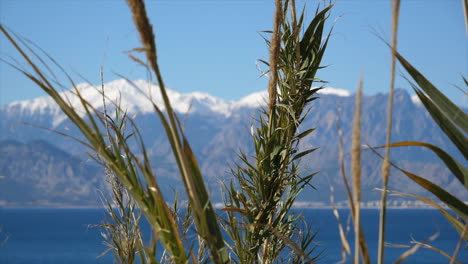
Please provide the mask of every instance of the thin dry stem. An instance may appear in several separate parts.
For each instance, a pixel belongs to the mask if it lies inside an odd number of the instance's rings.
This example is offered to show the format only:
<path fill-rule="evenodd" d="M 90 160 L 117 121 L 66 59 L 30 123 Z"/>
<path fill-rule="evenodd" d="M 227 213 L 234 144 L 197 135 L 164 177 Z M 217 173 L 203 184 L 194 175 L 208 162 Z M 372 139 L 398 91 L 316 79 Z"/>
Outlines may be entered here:
<path fill-rule="evenodd" d="M 340 263 L 346 263 L 347 255 L 351 255 L 351 251 L 347 238 L 347 234 L 344 230 L 343 226 L 341 222 L 339 213 L 336 207 L 336 205 L 334 201 L 334 189 L 333 185 L 329 182 L 330 188 L 330 204 L 332 205 L 333 213 L 337 221 L 338 225 L 339 232 L 340 238 L 342 245 L 342 251 L 341 249 L 342 257 Z"/>
<path fill-rule="evenodd" d="M 465 25 L 467 36 L 468 34 L 468 0 L 462 0 L 463 10 L 464 11 Z"/>
<path fill-rule="evenodd" d="M 352 157 L 352 174 L 353 196 L 353 200 L 355 211 L 355 220 L 354 224 L 355 230 L 355 249 L 354 264 L 359 264 L 360 242 L 360 211 L 361 189 L 361 142 L 360 138 L 361 132 L 361 111 L 362 97 L 363 77 L 361 76 L 358 88 L 356 95 L 356 107 L 353 124 L 352 143 L 352 147 L 351 151 Z"/>
<path fill-rule="evenodd" d="M 438 232 L 436 233 L 421 243 L 417 243 L 409 249 L 402 254 L 394 263 L 395 264 L 399 264 L 406 260 L 407 258 L 415 253 L 419 250 L 419 248 L 423 247 L 423 245 L 433 241 L 439 236 L 439 234 Z"/>
<path fill-rule="evenodd" d="M 350 204 L 352 215 L 354 215 L 354 206 L 352 202 L 352 194 L 351 189 L 349 185 L 349 183 L 347 179 L 345 166 L 344 155 L 344 150 L 343 133 L 338 121 L 341 112 L 340 110 L 342 109 L 339 109 L 337 118 L 336 127 L 338 132 L 339 140 L 339 153 L 340 169 L 343 181 L 347 196 L 348 200 Z"/>
<path fill-rule="evenodd" d="M 400 0 L 393 0 L 392 3 L 392 45 L 391 68 L 391 72 L 390 89 L 388 106 L 387 125 L 386 145 L 385 152 L 385 156 L 382 167 L 383 186 L 384 192 L 382 192 L 379 229 L 378 256 L 378 264 L 382 264 L 384 259 L 384 246 L 385 236 L 386 214 L 386 208 L 387 194 L 388 182 L 390 170 L 390 149 L 389 145 L 391 140 L 392 120 L 393 112 L 393 103 L 395 80 L 396 58 L 397 38 Z"/>
<path fill-rule="evenodd" d="M 340 167 L 342 178 L 344 183 L 347 196 L 351 212 L 351 216 L 353 223 L 356 221 L 355 214 L 355 210 L 352 193 L 347 178 L 346 174 L 344 157 L 343 144 L 344 146 L 343 139 L 342 130 L 340 126 L 338 121 L 340 114 L 340 109 L 338 109 L 337 121 L 336 125 L 339 137 L 339 155 Z M 360 239 L 360 249 L 363 259 L 364 264 L 370 263 L 370 259 L 368 250 L 363 231 L 361 228 L 359 233 Z"/>

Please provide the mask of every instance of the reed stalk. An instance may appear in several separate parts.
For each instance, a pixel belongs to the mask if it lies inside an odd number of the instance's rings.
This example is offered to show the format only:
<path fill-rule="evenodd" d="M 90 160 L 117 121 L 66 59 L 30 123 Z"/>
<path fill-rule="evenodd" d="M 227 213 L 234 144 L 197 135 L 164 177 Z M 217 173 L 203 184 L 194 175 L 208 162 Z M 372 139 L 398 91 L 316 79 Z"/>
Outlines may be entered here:
<path fill-rule="evenodd" d="M 468 35 L 468 0 L 461 0 L 462 2 L 463 11 L 464 15 L 465 27 L 467 35 Z"/>
<path fill-rule="evenodd" d="M 234 249 L 235 258 L 240 263 L 271 263 L 275 261 L 288 261 L 280 255 L 287 246 L 290 250 L 292 263 L 309 263 L 315 259 L 310 256 L 314 248 L 311 243 L 315 236 L 303 223 L 300 216 L 289 212 L 298 194 L 308 185 L 315 174 L 301 175 L 299 164 L 300 158 L 314 151 L 314 149 L 299 151 L 298 146 L 300 140 L 315 130 L 307 127 L 302 132 L 301 124 L 308 112 L 308 104 L 316 99 L 316 92 L 321 88 L 313 88 L 312 83 L 317 82 L 315 75 L 320 65 L 329 37 L 323 37 L 324 27 L 331 5 L 319 10 L 308 26 L 304 26 L 304 13 L 296 20 L 296 11 L 290 9 L 296 6 L 287 1 L 283 3 L 276 1 L 275 19 L 279 24 L 272 31 L 271 41 L 266 40 L 270 47 L 270 63 L 265 62 L 270 68 L 269 96 L 270 100 L 268 107 L 260 116 L 257 129 L 253 129 L 254 158 L 249 158 L 244 152 L 239 155 L 241 162 L 232 170 L 235 180 L 225 187 L 226 193 L 224 210 L 228 220 L 224 226 L 229 236 L 233 241 L 230 247 Z M 301 37 L 297 35 L 303 25 L 305 29 Z M 285 19 L 278 20 L 279 16 Z"/>
<path fill-rule="evenodd" d="M 352 173 L 353 198 L 354 210 L 354 215 L 355 219 L 354 223 L 355 237 L 354 264 L 359 264 L 360 255 L 361 247 L 360 235 L 361 231 L 360 207 L 361 197 L 361 138 L 360 140 L 361 132 L 361 113 L 362 97 L 363 81 L 363 77 L 361 76 L 356 94 L 356 105 L 355 112 L 353 120 L 352 143 L 351 149 L 352 161 L 351 167 Z"/>
<path fill-rule="evenodd" d="M 390 88 L 388 105 L 387 126 L 386 141 L 385 156 L 382 167 L 383 190 L 381 198 L 379 222 L 379 230 L 378 253 L 378 264 L 383 264 L 384 258 L 384 245 L 385 237 L 387 193 L 390 170 L 390 147 L 388 147 L 391 141 L 391 137 L 393 113 L 393 106 L 394 92 L 395 80 L 396 58 L 398 23 L 399 16 L 400 0 L 392 0 L 392 35 L 391 58 Z"/>
<path fill-rule="evenodd" d="M 340 169 L 342 178 L 347 196 L 349 204 L 352 222 L 353 220 L 353 226 L 356 221 L 356 211 L 353 199 L 353 194 L 350 187 L 346 174 L 345 165 L 344 154 L 344 150 L 343 133 L 338 121 L 338 119 L 336 125 L 339 137 L 339 155 Z M 363 263 L 367 264 L 371 263 L 370 259 L 369 252 L 363 230 L 362 225 L 359 229 L 359 234 L 360 252 L 363 259 Z"/>
<path fill-rule="evenodd" d="M 282 0 L 275 0 L 275 9 L 273 25 L 273 30 L 271 38 L 270 53 L 270 64 L 269 62 L 270 70 L 270 76 L 268 88 L 269 98 L 269 104 L 270 118 L 272 115 L 271 110 L 272 112 L 276 103 L 277 96 L 278 74 L 278 59 L 281 46 L 281 31 L 280 27 L 282 23 L 283 19 L 283 5 Z"/>

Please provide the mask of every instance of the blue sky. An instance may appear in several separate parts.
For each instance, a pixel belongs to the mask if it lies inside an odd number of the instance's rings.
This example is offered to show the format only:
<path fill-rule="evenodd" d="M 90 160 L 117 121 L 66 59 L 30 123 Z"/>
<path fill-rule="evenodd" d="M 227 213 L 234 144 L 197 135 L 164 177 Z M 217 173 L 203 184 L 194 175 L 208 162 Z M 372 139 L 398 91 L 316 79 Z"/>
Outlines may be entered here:
<path fill-rule="evenodd" d="M 202 91 L 229 100 L 236 100 L 251 93 L 266 89 L 267 78 L 259 78 L 260 74 L 256 66 L 256 59 L 267 59 L 267 49 L 258 32 L 271 29 L 273 8 L 273 1 L 237 0 L 183 0 L 163 1 L 151 0 L 146 3 L 156 34 L 160 64 L 167 86 L 180 92 Z M 124 52 L 139 46 L 137 35 L 124 0 L 69 0 L 65 1 L 53 0 L 0 0 L 0 19 L 2 24 L 33 41 L 51 55 L 70 72 L 81 74 L 94 83 L 99 83 L 99 69 L 102 64 L 105 70 L 105 81 L 119 79 L 113 72 L 125 75 L 131 79 L 146 79 L 146 71 L 130 60 Z M 386 92 L 388 88 L 390 62 L 389 49 L 371 32 L 377 32 L 386 39 L 390 40 L 390 0 L 338 0 L 332 12 L 329 25 L 338 19 L 323 63 L 327 68 L 319 72 L 317 77 L 329 81 L 329 86 L 354 91 L 362 72 L 365 79 L 364 89 L 367 94 Z M 461 74 L 468 76 L 468 44 L 460 0 L 402 0 L 399 39 L 399 51 L 457 103 L 466 106 L 468 101 L 452 84 L 462 85 Z M 43 94 L 40 89 L 4 63 L 0 63 L 0 104 L 37 97 Z M 18 56 L 5 38 L 0 36 L 0 57 Z M 318 1 L 307 1 L 306 16 L 310 22 Z M 407 82 L 399 78 L 397 82 L 397 88 L 408 88 Z M 298 6 L 302 6 L 305 1 L 298 0 Z"/>

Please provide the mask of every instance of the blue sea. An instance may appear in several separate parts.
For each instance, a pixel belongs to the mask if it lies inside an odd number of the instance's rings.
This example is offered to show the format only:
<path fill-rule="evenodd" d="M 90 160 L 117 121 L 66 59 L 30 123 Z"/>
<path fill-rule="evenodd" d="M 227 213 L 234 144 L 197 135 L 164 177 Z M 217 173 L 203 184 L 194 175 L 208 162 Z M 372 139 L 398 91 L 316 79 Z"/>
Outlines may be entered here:
<path fill-rule="evenodd" d="M 100 258 L 96 257 L 105 250 L 99 229 L 88 226 L 99 224 L 105 216 L 104 210 L 96 209 L 0 209 L 0 225 L 2 229 L 0 242 L 6 234 L 10 236 L 9 240 L 0 250 L 0 264 L 61 264 L 66 263 L 71 264 L 112 263 L 113 259 L 110 253 Z M 412 239 L 422 241 L 437 232 L 441 233 L 439 237 L 430 244 L 452 254 L 459 238 L 456 232 L 438 211 L 426 209 L 393 209 L 388 212 L 386 241 L 395 244 L 409 244 Z M 336 220 L 330 209 L 305 209 L 303 213 L 307 220 L 318 233 L 316 241 L 317 245 L 317 253 L 321 252 L 321 257 L 317 263 L 337 263 L 341 258 L 341 245 Z M 369 248 L 375 260 L 378 235 L 378 210 L 362 210 L 362 222 Z M 409 258 L 405 263 L 420 264 L 432 263 L 436 264 L 449 262 L 446 258 L 437 253 L 427 249 L 420 249 L 417 253 Z M 386 263 L 393 263 L 406 249 L 396 248 L 386 248 Z M 459 260 L 463 263 L 468 263 L 468 249 L 462 248 L 458 256 Z M 340 210 L 340 217 L 345 223 L 349 214 L 349 210 Z M 349 233 L 349 242 L 353 241 L 353 234 Z"/>

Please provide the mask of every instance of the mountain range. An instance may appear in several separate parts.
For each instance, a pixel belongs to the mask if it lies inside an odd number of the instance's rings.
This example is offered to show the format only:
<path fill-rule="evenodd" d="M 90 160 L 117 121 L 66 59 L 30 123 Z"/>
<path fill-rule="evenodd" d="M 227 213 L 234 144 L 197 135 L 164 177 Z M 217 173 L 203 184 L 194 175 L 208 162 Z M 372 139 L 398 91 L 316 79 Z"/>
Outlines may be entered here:
<path fill-rule="evenodd" d="M 100 204 L 99 193 L 108 189 L 103 171 L 84 154 L 88 149 L 74 140 L 54 132 L 53 130 L 63 132 L 73 137 L 81 138 L 76 128 L 49 97 L 42 97 L 31 100 L 14 102 L 0 107 L 0 206 L 95 206 Z M 261 108 L 266 105 L 267 92 L 256 92 L 237 101 L 228 101 L 200 92 L 184 94 L 168 89 L 169 97 L 184 126 L 184 130 L 196 155 L 214 201 L 221 201 L 220 183 L 231 180 L 230 168 L 236 166 L 238 152 L 252 153 L 251 129 L 255 126 Z M 320 171 L 311 182 L 314 187 L 305 190 L 298 200 L 326 204 L 330 198 L 330 186 L 334 185 L 334 196 L 336 201 L 346 200 L 339 167 L 338 154 L 339 135 L 337 125 L 342 129 L 345 153 L 349 152 L 355 96 L 344 90 L 326 87 L 318 95 L 319 99 L 312 102 L 309 113 L 300 129 L 317 128 L 314 132 L 300 142 L 300 148 L 320 147 L 319 149 L 302 159 L 301 163 L 305 171 Z M 163 129 L 153 109 L 150 99 L 163 110 L 162 98 L 157 87 L 144 81 L 115 80 L 104 85 L 104 90 L 99 86 L 81 84 L 77 86 L 78 90 L 96 109 L 103 110 L 104 100 L 110 114 L 118 103 L 133 118 L 143 137 L 159 182 L 165 191 L 165 197 L 172 197 L 175 190 L 183 193 L 179 176 Z M 406 90 L 400 89 L 395 92 L 392 141 L 419 141 L 430 142 L 446 150 L 459 159 L 464 160 L 420 104 Z M 414 147 L 392 149 L 392 160 L 400 166 L 442 186 L 463 200 L 468 200 L 468 193 L 431 152 Z M 362 136 L 363 144 L 378 146 L 385 142 L 386 116 L 388 93 L 363 97 Z M 362 154 L 363 196 L 365 201 L 379 200 L 380 192 L 373 190 L 381 185 L 380 167 L 381 159 L 369 150 Z M 423 190 L 397 171 L 392 171 L 390 189 L 429 196 Z M 72 90 L 61 92 L 79 111 L 84 112 Z M 349 171 L 349 155 L 346 155 L 345 162 Z"/>

